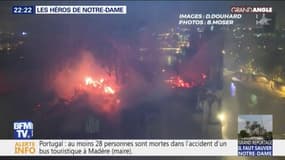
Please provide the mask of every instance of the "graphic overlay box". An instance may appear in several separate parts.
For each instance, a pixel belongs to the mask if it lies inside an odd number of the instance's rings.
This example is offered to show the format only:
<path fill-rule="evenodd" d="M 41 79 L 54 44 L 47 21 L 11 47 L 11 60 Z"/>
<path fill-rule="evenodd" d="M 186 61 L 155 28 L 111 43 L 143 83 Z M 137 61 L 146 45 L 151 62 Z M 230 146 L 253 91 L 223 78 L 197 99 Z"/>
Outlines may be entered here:
<path fill-rule="evenodd" d="M 274 32 L 274 31 L 276 27 L 276 13 L 272 12 L 274 13 L 266 13 L 258 14 L 254 15 L 256 16 L 256 29 L 258 32 L 262 32 L 269 33 Z"/>
<path fill-rule="evenodd" d="M 23 120 L 25 121 L 17 121 L 13 123 L 14 137 L 14 139 L 31 139 L 33 136 L 33 125 L 32 121 L 28 120 Z"/>
<path fill-rule="evenodd" d="M 239 115 L 238 120 L 238 155 L 241 156 L 272 156 L 273 150 L 272 124 L 272 115 Z"/>

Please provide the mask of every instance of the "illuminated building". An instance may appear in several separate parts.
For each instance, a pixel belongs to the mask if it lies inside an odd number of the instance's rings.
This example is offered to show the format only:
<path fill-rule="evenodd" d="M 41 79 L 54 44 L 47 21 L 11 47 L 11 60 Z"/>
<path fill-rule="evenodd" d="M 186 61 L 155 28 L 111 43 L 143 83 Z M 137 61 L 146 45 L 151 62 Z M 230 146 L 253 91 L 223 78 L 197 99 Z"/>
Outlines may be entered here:
<path fill-rule="evenodd" d="M 13 32 L 0 32 L 0 55 L 8 55 L 12 53 L 14 51 L 19 47 L 24 44 L 24 39 L 27 35 L 27 32 L 21 32 L 20 34 L 16 34 Z"/>
<path fill-rule="evenodd" d="M 178 62 L 182 60 L 181 59 L 186 53 L 186 51 L 185 50 L 190 47 L 189 34 L 186 34 L 189 30 L 184 29 L 180 30 L 179 29 L 175 30 L 174 28 L 171 28 L 169 32 L 165 33 L 161 33 L 157 35 L 157 39 L 159 42 L 159 49 L 162 54 L 164 54 L 166 64 L 169 66 L 173 65 L 175 63 L 180 63 Z"/>

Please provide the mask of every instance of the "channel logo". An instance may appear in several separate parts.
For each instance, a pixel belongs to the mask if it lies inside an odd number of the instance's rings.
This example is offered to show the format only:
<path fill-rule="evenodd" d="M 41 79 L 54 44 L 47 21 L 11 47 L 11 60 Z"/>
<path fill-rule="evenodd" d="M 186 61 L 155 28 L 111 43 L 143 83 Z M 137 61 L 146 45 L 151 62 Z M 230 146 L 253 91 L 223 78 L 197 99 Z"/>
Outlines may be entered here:
<path fill-rule="evenodd" d="M 31 139 L 33 136 L 33 123 L 30 121 L 17 121 L 13 123 L 14 135 L 14 139 Z"/>

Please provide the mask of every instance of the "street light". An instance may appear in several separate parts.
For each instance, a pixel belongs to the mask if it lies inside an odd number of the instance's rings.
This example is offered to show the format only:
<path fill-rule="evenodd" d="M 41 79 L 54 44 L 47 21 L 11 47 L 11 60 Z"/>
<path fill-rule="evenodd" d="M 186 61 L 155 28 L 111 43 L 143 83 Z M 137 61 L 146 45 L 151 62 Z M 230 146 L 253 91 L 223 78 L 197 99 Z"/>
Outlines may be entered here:
<path fill-rule="evenodd" d="M 226 118 L 224 113 L 219 113 L 217 116 L 217 117 L 222 123 L 225 119 Z"/>

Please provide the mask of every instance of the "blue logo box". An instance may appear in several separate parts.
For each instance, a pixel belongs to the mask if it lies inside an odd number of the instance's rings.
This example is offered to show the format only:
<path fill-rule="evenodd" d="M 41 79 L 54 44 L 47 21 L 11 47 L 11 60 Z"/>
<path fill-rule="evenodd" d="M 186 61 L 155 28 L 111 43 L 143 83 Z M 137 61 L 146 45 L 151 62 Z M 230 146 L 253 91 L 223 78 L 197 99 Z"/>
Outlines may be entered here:
<path fill-rule="evenodd" d="M 22 121 L 17 121 L 13 123 L 14 137 L 14 139 L 31 139 L 33 136 L 33 125 L 32 121 L 26 120 Z"/>
<path fill-rule="evenodd" d="M 249 140 L 251 141 L 245 140 L 239 140 L 238 149 L 238 155 L 241 156 L 270 156 L 268 157 L 272 156 L 273 153 L 273 149 L 272 140 Z"/>
<path fill-rule="evenodd" d="M 34 14 L 35 12 L 35 7 L 33 6 L 12 6 L 11 11 L 12 9 L 12 14 Z"/>

